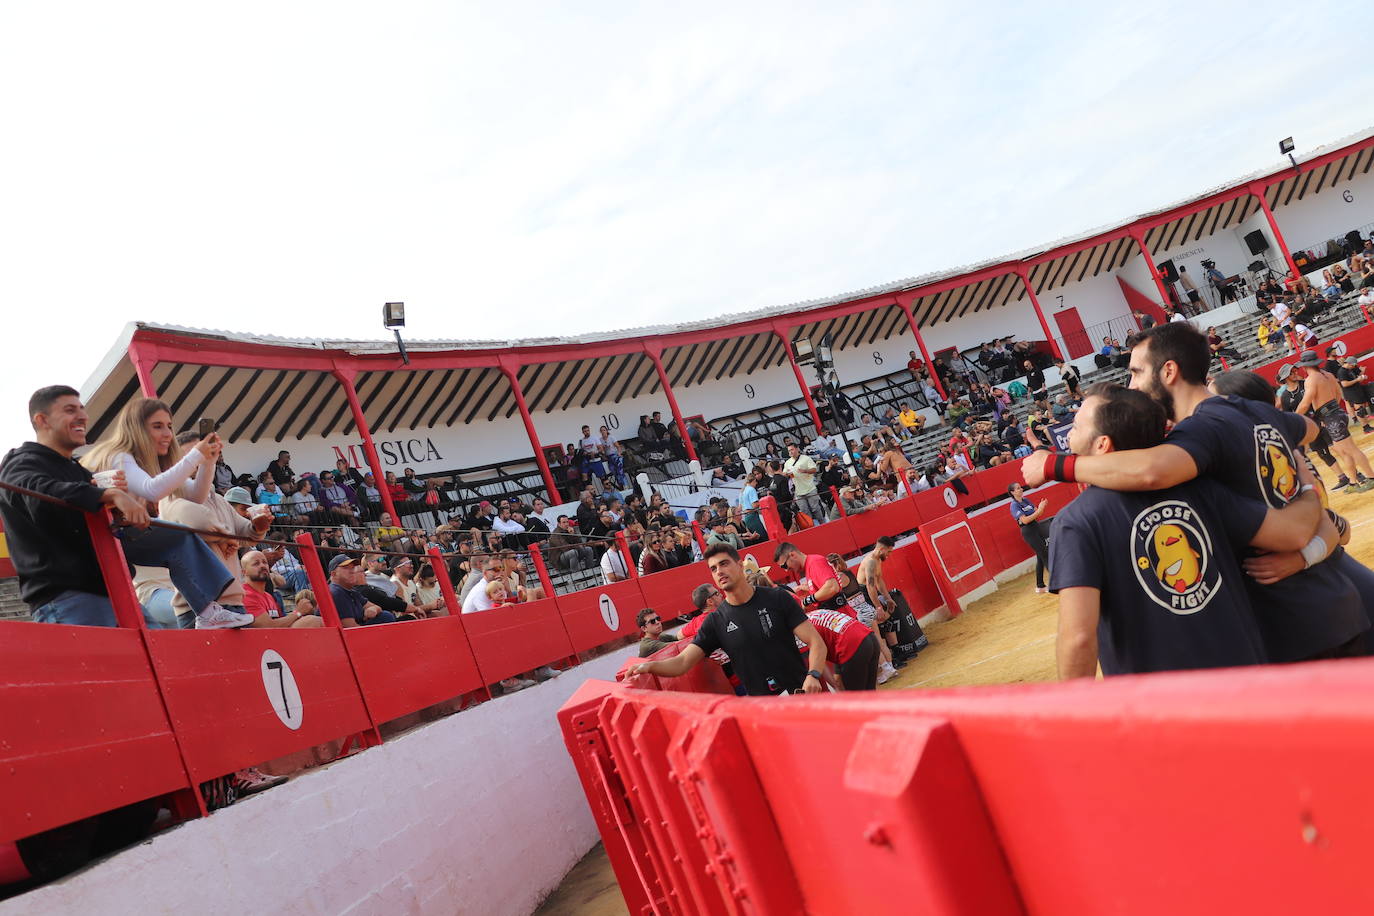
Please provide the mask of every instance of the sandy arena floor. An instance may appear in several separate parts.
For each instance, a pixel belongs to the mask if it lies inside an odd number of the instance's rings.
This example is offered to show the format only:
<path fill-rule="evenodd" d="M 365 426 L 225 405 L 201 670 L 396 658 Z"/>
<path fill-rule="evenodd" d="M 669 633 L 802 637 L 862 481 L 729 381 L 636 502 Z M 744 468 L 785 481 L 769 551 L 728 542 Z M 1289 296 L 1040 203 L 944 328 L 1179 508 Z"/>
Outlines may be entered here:
<path fill-rule="evenodd" d="M 996 592 L 966 607 L 958 618 L 931 626 L 926 630 L 931 646 L 881 689 L 914 689 L 1043 681 L 1055 679 L 1054 646 L 1057 606 L 1054 596 L 1034 594 L 1034 576 L 1028 574 L 1003 584 Z M 539 916 L 623 916 L 627 911 L 602 846 L 598 844 L 574 869 L 538 911 Z M 1374 567 L 1374 492 L 1347 495 L 1344 491 L 1331 494 L 1330 506 L 1350 520 L 1353 529 L 1348 551 L 1365 565 Z M 1374 454 L 1374 435 L 1360 435 L 1359 440 L 1367 454 Z M 1319 462 L 1318 466 L 1327 484 L 1333 483 L 1336 477 Z"/>

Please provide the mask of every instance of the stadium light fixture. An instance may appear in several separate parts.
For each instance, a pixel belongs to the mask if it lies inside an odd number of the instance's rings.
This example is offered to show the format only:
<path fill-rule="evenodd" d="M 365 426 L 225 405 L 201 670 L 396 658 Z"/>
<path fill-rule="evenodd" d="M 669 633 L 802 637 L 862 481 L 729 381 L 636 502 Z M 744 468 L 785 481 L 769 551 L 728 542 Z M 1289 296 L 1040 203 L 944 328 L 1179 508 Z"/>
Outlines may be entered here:
<path fill-rule="evenodd" d="M 1282 155 L 1287 155 L 1295 170 L 1299 172 L 1299 167 L 1293 154 L 1295 147 L 1294 139 L 1291 136 L 1283 139 L 1279 143 L 1279 150 Z"/>
<path fill-rule="evenodd" d="M 395 335 L 399 351 L 404 364 L 409 364 L 408 354 L 400 333 L 400 328 L 405 327 L 405 306 L 403 302 L 386 302 L 383 309 L 383 323 L 385 328 L 392 330 Z"/>

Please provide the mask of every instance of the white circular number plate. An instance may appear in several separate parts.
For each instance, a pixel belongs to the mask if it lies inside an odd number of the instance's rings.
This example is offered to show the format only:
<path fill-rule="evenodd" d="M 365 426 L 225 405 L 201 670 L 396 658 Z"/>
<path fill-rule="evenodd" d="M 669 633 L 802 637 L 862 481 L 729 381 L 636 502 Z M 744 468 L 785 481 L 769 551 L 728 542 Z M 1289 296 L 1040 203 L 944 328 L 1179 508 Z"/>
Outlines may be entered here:
<path fill-rule="evenodd" d="M 1332 346 L 1333 352 L 1339 357 L 1344 357 L 1347 352 L 1347 347 L 1345 342 L 1341 340 L 1337 340 Z"/>
<path fill-rule="evenodd" d="M 609 630 L 614 631 L 618 630 L 619 624 L 619 614 L 614 602 L 610 596 L 602 593 L 599 597 L 600 610 L 602 618 Z"/>
<path fill-rule="evenodd" d="M 299 729 L 303 720 L 303 708 L 299 689 L 289 666 L 279 653 L 274 650 L 269 649 L 264 651 L 261 660 L 261 672 L 265 691 L 274 711 L 284 725 L 293 730 Z"/>
<path fill-rule="evenodd" d="M 948 507 L 952 508 L 957 507 L 958 497 L 953 489 L 948 487 L 944 489 L 943 498 Z"/>

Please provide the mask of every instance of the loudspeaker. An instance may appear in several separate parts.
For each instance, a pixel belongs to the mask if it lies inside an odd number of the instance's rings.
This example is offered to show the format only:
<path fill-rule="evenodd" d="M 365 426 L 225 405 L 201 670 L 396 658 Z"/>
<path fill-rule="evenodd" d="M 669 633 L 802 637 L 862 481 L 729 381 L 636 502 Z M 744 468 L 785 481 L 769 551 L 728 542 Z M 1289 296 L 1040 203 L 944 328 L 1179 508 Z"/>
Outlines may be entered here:
<path fill-rule="evenodd" d="M 1261 260 L 1257 260 L 1250 263 L 1247 269 L 1252 272 L 1258 272 L 1266 269 L 1267 265 L 1265 261 Z"/>
<path fill-rule="evenodd" d="M 1255 230 L 1245 235 L 1244 239 L 1250 253 L 1254 255 L 1260 254 L 1268 250 L 1269 244 L 1267 239 L 1261 230 Z"/>
<path fill-rule="evenodd" d="M 1178 273 L 1174 263 L 1171 259 L 1158 264 L 1158 269 L 1166 282 L 1173 283 L 1178 281 Z"/>
<path fill-rule="evenodd" d="M 1358 229 L 1347 232 L 1345 238 L 1352 252 L 1359 251 L 1363 248 L 1363 240 Z"/>

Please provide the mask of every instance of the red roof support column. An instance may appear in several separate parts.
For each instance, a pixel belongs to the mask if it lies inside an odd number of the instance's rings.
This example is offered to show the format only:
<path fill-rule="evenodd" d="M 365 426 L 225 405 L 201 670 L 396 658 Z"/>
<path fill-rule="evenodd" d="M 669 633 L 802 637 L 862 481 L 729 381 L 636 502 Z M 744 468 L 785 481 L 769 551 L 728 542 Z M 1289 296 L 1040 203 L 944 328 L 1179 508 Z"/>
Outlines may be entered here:
<path fill-rule="evenodd" d="M 1056 359 L 1065 360 L 1063 353 L 1051 332 L 1050 328 L 1028 276 L 1028 271 L 1020 267 L 1016 272 L 1021 280 L 1033 307 L 1046 338 Z"/>
<path fill-rule="evenodd" d="M 336 368 L 330 373 L 343 388 L 354 422 L 361 436 L 365 456 L 380 495 L 384 510 L 391 515 L 393 525 L 399 525 L 401 520 L 394 505 L 390 491 L 386 484 L 383 466 L 380 460 L 368 425 L 365 418 L 353 384 L 355 373 L 352 369 L 344 370 Z"/>
<path fill-rule="evenodd" d="M 1143 233 L 1133 228 L 1129 233 L 1136 242 L 1147 267 L 1155 283 L 1160 299 L 1161 308 L 1167 308 L 1171 303 L 1161 275 L 1153 260 L 1152 254 L 1147 247 Z"/>
<path fill-rule="evenodd" d="M 540 470 L 547 492 L 550 505 L 558 505 L 563 502 L 539 440 L 537 432 L 515 370 L 504 364 L 499 369 L 507 378 L 530 441 L 536 462 Z"/>
<path fill-rule="evenodd" d="M 1272 211 L 1268 204 L 1264 194 L 1268 186 L 1262 183 L 1248 185 L 1250 192 L 1257 200 L 1267 220 L 1276 244 L 1280 249 L 1294 281 L 1298 280 L 1301 276 L 1299 269 L 1293 259 L 1292 254 L 1285 241 Z"/>
<path fill-rule="evenodd" d="M 142 395 L 148 398 L 157 399 L 156 387 L 151 374 L 158 362 L 155 356 L 148 356 L 136 342 L 130 342 L 128 349 L 128 354 L 139 381 Z"/>
<path fill-rule="evenodd" d="M 774 326 L 774 333 L 782 343 L 788 360 L 793 370 L 814 424 L 818 435 L 824 435 L 824 430 L 818 412 L 803 374 L 795 359 L 791 340 L 782 327 Z"/>
<path fill-rule="evenodd" d="M 925 363 L 928 368 L 927 374 L 942 400 L 948 401 L 948 396 L 938 375 L 934 370 L 931 356 L 920 332 L 910 305 L 898 299 L 896 303 L 903 313 Z"/>
<path fill-rule="evenodd" d="M 690 437 L 661 359 L 660 351 L 651 349 L 646 344 L 644 351 L 654 364 L 659 379 L 660 385 L 665 395 L 689 460 L 699 460 L 693 444 Z"/>

